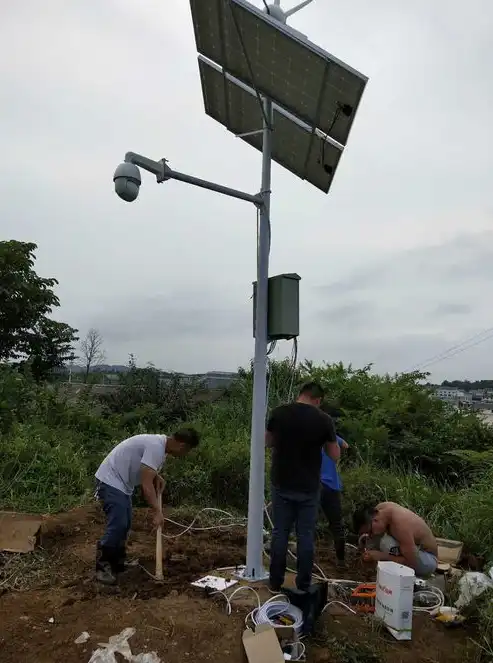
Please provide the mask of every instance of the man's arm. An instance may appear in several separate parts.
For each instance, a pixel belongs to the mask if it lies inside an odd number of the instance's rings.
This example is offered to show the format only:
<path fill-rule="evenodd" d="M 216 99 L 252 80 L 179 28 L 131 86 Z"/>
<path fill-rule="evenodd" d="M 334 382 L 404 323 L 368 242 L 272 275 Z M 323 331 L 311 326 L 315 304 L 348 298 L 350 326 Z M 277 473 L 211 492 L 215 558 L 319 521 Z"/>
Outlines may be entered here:
<path fill-rule="evenodd" d="M 165 481 L 163 477 L 159 474 L 156 474 L 156 476 L 154 480 L 155 487 L 158 494 L 162 494 L 164 491 L 165 485 Z"/>
<path fill-rule="evenodd" d="M 340 448 L 337 442 L 327 442 L 324 447 L 325 452 L 330 458 L 336 462 L 340 459 L 340 455 L 341 453 Z"/>
<path fill-rule="evenodd" d="M 150 507 L 155 511 L 159 510 L 155 480 L 157 480 L 157 471 L 143 464 L 141 466 L 141 484 L 143 493 L 146 500 Z"/>
<path fill-rule="evenodd" d="M 365 550 L 363 554 L 363 560 L 369 562 L 390 561 L 407 566 L 411 568 L 416 569 L 418 561 L 417 555 L 418 551 L 413 536 L 410 532 L 405 522 L 396 524 L 391 522 L 389 528 L 389 533 L 395 540 L 398 544 L 399 548 L 399 553 L 398 555 L 378 550 Z"/>
<path fill-rule="evenodd" d="M 340 447 L 338 443 L 334 424 L 332 419 L 329 415 L 325 415 L 326 417 L 326 431 L 325 435 L 326 441 L 324 447 L 325 453 L 333 460 L 337 462 L 339 460 L 341 452 Z"/>
<path fill-rule="evenodd" d="M 141 463 L 141 484 L 143 493 L 146 500 L 153 510 L 153 525 L 157 528 L 163 525 L 164 521 L 164 517 L 158 501 L 159 480 L 161 479 L 164 482 L 154 469 Z"/>
<path fill-rule="evenodd" d="M 348 444 L 344 439 L 337 435 L 337 442 L 340 449 L 340 451 L 345 450 L 349 448 Z M 339 457 L 339 459 L 334 462 L 339 463 L 342 454 L 340 452 Z"/>
<path fill-rule="evenodd" d="M 396 555 L 392 555 L 376 550 L 365 550 L 363 547 L 363 553 L 362 557 L 363 561 L 368 562 L 391 561 L 396 562 L 394 563 L 405 565 L 410 567 L 409 561 L 408 563 L 403 556 Z"/>
<path fill-rule="evenodd" d="M 408 525 L 405 521 L 390 523 L 389 532 L 398 543 L 399 544 L 400 556 L 390 555 L 383 553 L 384 557 L 381 561 L 394 561 L 415 569 L 418 563 L 418 550 L 413 535 L 410 531 Z"/>

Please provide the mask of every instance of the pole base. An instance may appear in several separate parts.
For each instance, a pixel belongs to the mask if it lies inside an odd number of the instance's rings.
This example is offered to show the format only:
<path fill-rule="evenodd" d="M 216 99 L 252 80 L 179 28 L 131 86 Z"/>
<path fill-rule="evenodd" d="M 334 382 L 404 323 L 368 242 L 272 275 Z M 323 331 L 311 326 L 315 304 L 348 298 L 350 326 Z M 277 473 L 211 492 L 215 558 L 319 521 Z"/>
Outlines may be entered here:
<path fill-rule="evenodd" d="M 254 575 L 254 576 L 247 572 L 246 566 L 239 566 L 232 575 L 240 580 L 246 581 L 247 583 L 264 582 L 269 579 L 269 574 L 267 570 L 262 567 L 259 572 Z"/>

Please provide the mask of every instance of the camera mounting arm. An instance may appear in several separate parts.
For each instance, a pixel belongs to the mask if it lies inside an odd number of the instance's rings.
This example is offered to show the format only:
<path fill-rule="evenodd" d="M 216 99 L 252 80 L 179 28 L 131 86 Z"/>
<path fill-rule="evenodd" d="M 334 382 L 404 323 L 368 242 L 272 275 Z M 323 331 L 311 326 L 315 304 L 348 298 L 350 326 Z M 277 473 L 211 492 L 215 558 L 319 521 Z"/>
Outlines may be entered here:
<path fill-rule="evenodd" d="M 159 161 L 155 161 L 141 155 L 131 152 L 127 152 L 125 156 L 125 163 L 129 163 L 141 168 L 155 175 L 158 183 L 172 179 L 228 196 L 252 203 L 259 207 L 264 206 L 264 200 L 261 194 L 254 195 L 205 180 L 200 179 L 171 169 L 167 164 L 167 160 L 163 158 Z"/>

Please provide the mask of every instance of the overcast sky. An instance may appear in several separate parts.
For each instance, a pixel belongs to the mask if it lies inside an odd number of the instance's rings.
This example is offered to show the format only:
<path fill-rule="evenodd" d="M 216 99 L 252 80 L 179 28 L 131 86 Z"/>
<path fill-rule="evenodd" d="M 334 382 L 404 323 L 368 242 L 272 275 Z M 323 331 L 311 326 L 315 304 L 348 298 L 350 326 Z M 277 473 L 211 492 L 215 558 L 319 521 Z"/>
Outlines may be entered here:
<path fill-rule="evenodd" d="M 251 283 L 255 276 L 255 210 L 249 205 L 175 182 L 159 185 L 145 172 L 138 202 L 126 204 L 113 194 L 112 173 L 129 149 L 157 159 L 166 156 L 173 168 L 252 192 L 259 189 L 260 154 L 204 115 L 189 0 L 25 0 L 0 4 L 0 201 L 0 236 L 38 243 L 38 272 L 58 278 L 62 306 L 55 316 L 86 332 L 91 325 L 102 332 L 109 362 L 125 363 L 130 352 L 163 368 L 186 371 L 229 370 L 248 363 L 253 351 L 251 324 Z M 493 281 L 493 66 L 492 62 L 493 4 L 490 0 L 376 0 L 317 0 L 290 21 L 313 41 L 370 78 L 344 154 L 328 197 L 275 164 L 273 173 L 271 273 L 297 272 L 302 276 L 300 358 L 350 362 L 357 367 L 374 361 L 377 371 L 401 371 L 417 366 L 493 325 L 492 289 Z M 493 338 L 430 367 L 435 379 L 493 377 Z M 291 351 L 287 343 L 281 343 L 280 356 Z"/>

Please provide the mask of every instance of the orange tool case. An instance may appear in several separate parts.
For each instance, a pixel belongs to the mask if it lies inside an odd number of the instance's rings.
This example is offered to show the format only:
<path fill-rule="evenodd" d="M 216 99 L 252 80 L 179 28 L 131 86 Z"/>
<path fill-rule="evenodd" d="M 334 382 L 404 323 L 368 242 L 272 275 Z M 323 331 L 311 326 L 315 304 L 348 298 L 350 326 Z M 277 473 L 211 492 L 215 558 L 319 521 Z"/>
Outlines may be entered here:
<path fill-rule="evenodd" d="M 376 583 L 366 583 L 358 586 L 352 591 L 350 599 L 350 604 L 356 612 L 365 613 L 374 613 L 375 609 L 376 595 Z"/>

